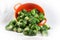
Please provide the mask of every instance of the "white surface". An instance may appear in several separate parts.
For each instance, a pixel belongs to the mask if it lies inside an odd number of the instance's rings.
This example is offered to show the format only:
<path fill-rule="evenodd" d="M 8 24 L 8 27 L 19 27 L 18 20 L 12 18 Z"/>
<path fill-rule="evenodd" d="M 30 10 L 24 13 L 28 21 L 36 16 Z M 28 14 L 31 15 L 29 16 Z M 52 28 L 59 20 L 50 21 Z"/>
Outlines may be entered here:
<path fill-rule="evenodd" d="M 60 0 L 32 0 L 34 1 L 30 0 L 13 0 L 15 1 L 11 0 L 0 0 L 0 40 L 60 40 L 60 3 L 59 5 L 60 1 Z M 45 11 L 46 16 L 47 20 L 47 25 L 48 23 L 51 27 L 51 31 L 50 29 L 49 34 L 48 36 L 43 36 L 39 35 L 32 37 L 25 36 L 22 34 L 13 32 L 7 31 L 5 29 L 6 24 L 12 19 L 13 19 L 14 9 L 13 8 L 15 4 L 19 3 L 24 4 L 22 3 L 26 3 L 29 2 L 35 3 L 41 6 L 42 6 L 42 7 Z"/>

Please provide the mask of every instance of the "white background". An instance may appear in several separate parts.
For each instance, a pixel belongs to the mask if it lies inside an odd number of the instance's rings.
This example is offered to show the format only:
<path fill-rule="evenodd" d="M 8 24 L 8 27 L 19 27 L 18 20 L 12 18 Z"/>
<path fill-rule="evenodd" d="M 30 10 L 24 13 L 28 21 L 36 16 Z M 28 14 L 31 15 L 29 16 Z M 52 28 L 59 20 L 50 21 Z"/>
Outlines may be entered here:
<path fill-rule="evenodd" d="M 60 40 L 60 0 L 0 0 L 0 40 Z M 15 4 L 19 3 L 23 4 L 24 3 L 29 3 L 30 2 L 35 3 L 39 5 L 44 9 L 46 16 L 47 20 L 47 24 L 51 26 L 51 28 L 49 32 L 48 36 L 42 36 L 38 34 L 37 36 L 29 37 L 30 36 L 25 36 L 22 34 L 13 32 L 7 31 L 5 29 L 6 24 L 12 19 L 14 18 L 14 9 L 13 8 Z"/>

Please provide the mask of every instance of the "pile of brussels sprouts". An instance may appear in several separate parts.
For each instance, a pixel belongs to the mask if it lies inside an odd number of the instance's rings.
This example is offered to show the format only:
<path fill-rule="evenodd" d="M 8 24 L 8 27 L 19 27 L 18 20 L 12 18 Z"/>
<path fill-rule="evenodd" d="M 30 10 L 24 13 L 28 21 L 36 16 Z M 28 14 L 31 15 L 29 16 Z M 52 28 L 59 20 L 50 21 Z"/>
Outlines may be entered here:
<path fill-rule="evenodd" d="M 19 12 L 18 13 L 18 17 L 15 19 L 10 21 L 8 25 L 6 26 L 6 30 L 15 31 L 13 32 L 23 33 L 25 35 L 33 36 L 37 35 L 38 31 L 39 32 L 42 34 L 47 34 L 47 33 L 50 28 L 50 27 L 45 24 L 42 26 L 38 26 L 38 22 L 39 23 L 43 20 L 45 19 L 44 14 L 39 12 L 37 9 L 32 9 L 32 10 L 28 12 L 24 9 Z"/>

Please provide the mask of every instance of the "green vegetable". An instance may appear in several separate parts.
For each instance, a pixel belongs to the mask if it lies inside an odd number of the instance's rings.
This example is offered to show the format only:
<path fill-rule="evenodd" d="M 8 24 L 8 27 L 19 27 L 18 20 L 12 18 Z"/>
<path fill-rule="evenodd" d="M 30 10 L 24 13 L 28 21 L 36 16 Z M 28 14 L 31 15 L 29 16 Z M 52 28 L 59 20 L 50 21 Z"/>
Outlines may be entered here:
<path fill-rule="evenodd" d="M 16 26 L 15 28 L 14 26 L 13 31 L 16 32 L 17 30 Z"/>
<path fill-rule="evenodd" d="M 36 35 L 38 31 L 36 30 L 29 29 L 28 27 L 24 29 L 23 34 L 26 35 L 32 36 Z"/>
<path fill-rule="evenodd" d="M 32 11 L 31 9 L 31 14 L 34 16 L 36 14 L 35 10 L 37 9 L 33 9 Z"/>
<path fill-rule="evenodd" d="M 23 29 L 22 28 L 18 28 L 17 31 L 18 33 L 22 33 L 23 31 Z"/>
<path fill-rule="evenodd" d="M 25 20 L 29 20 L 29 17 L 25 17 Z"/>
<path fill-rule="evenodd" d="M 47 30 L 49 30 L 51 28 L 45 24 L 45 25 L 42 26 Z"/>
<path fill-rule="evenodd" d="M 7 26 L 6 25 L 6 30 L 12 30 L 13 28 L 13 26 L 11 25 Z"/>
<path fill-rule="evenodd" d="M 38 23 L 41 23 L 39 22 L 45 19 L 44 14 L 40 12 L 36 9 L 32 9 L 31 11 L 27 12 L 27 10 L 23 9 L 22 10 L 18 12 L 18 16 L 17 17 L 15 21 L 15 19 L 10 21 L 8 25 L 6 26 L 6 30 L 14 31 L 19 33 L 23 33 L 24 35 L 33 36 L 37 35 L 38 31 L 39 32 L 42 34 L 47 34 L 49 29 L 51 28 L 45 24 L 42 26 L 38 26 Z"/>
<path fill-rule="evenodd" d="M 44 20 L 45 18 L 43 14 L 43 12 L 42 14 L 41 12 L 39 16 L 40 20 Z"/>
<path fill-rule="evenodd" d="M 12 22 L 11 20 L 7 26 L 6 25 L 6 30 L 12 30 L 14 26 L 16 23 L 15 19 L 14 21 L 13 19 Z"/>
<path fill-rule="evenodd" d="M 36 35 L 38 31 L 36 30 L 29 30 L 29 36 L 35 36 Z"/>
<path fill-rule="evenodd" d="M 29 27 L 26 27 L 23 32 L 24 35 L 29 35 L 29 29 L 30 31 Z"/>

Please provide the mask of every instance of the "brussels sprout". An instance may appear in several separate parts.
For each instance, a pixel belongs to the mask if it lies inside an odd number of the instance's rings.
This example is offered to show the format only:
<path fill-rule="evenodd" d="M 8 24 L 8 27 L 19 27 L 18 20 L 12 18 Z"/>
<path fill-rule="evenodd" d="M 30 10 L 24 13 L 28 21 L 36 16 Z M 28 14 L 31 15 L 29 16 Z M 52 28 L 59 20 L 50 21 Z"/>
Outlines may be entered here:
<path fill-rule="evenodd" d="M 37 24 L 34 25 L 32 25 L 31 28 L 33 30 L 38 30 L 39 32 L 40 28 Z"/>
<path fill-rule="evenodd" d="M 24 13 L 25 10 L 20 11 L 18 12 L 18 16 L 24 15 L 25 11 Z"/>
<path fill-rule="evenodd" d="M 28 11 L 27 15 L 29 18 L 33 17 L 31 13 L 29 12 Z"/>
<path fill-rule="evenodd" d="M 26 30 L 24 31 L 23 32 L 24 35 L 29 35 L 29 30 Z"/>
<path fill-rule="evenodd" d="M 32 11 L 31 9 L 31 14 L 34 16 L 36 14 L 35 10 L 37 9 L 33 9 Z"/>
<path fill-rule="evenodd" d="M 19 33 L 22 33 L 23 31 L 23 29 L 21 28 L 17 28 L 17 32 Z"/>
<path fill-rule="evenodd" d="M 41 21 L 39 19 L 35 18 L 34 17 L 34 22 L 35 20 L 37 24 L 38 23 Z"/>
<path fill-rule="evenodd" d="M 32 25 L 31 28 L 32 30 L 36 30 L 36 26 L 34 25 Z"/>
<path fill-rule="evenodd" d="M 33 20 L 30 21 L 31 24 L 35 24 L 37 22 Z"/>
<path fill-rule="evenodd" d="M 29 30 L 29 27 L 27 27 L 23 30 Z"/>
<path fill-rule="evenodd" d="M 48 31 L 46 30 L 44 30 L 42 31 L 41 32 L 42 35 L 47 35 L 48 33 Z"/>
<path fill-rule="evenodd" d="M 23 24 L 21 22 L 17 22 L 18 27 L 19 26 Z"/>
<path fill-rule="evenodd" d="M 44 13 L 40 13 L 39 18 L 42 20 L 46 19 L 45 18 L 43 14 Z"/>
<path fill-rule="evenodd" d="M 13 31 L 16 32 L 17 30 L 16 26 L 15 28 L 14 26 Z"/>
<path fill-rule="evenodd" d="M 9 23 L 9 25 L 15 25 L 16 24 L 16 20 L 11 20 Z"/>
<path fill-rule="evenodd" d="M 22 18 L 19 17 L 17 17 L 17 21 L 18 21 Z"/>
<path fill-rule="evenodd" d="M 25 20 L 29 20 L 29 16 L 28 18 L 26 15 Z"/>
<path fill-rule="evenodd" d="M 21 11 L 20 14 L 23 15 L 25 14 Z"/>
<path fill-rule="evenodd" d="M 48 34 L 48 30 L 51 28 L 46 25 L 43 25 L 40 30 L 41 34 L 45 35 Z"/>
<path fill-rule="evenodd" d="M 34 17 L 38 18 L 40 16 L 36 13 Z"/>
<path fill-rule="evenodd" d="M 25 24 L 21 23 L 20 23 L 19 27 L 23 29 L 25 28 Z"/>
<path fill-rule="evenodd" d="M 13 26 L 15 27 L 19 27 L 17 23 Z"/>
<path fill-rule="evenodd" d="M 30 27 L 31 27 L 32 24 L 27 25 Z"/>
<path fill-rule="evenodd" d="M 16 19 L 19 19 L 24 18 L 24 14 L 21 10 L 20 14 L 18 14 L 18 18 Z"/>
<path fill-rule="evenodd" d="M 17 22 L 23 22 L 23 19 L 21 19 Z"/>
<path fill-rule="evenodd" d="M 26 35 L 33 36 L 37 34 L 37 30 L 32 30 L 27 27 L 27 28 L 24 29 L 23 34 Z"/>
<path fill-rule="evenodd" d="M 12 29 L 16 23 L 16 22 L 17 21 L 14 20 L 10 21 L 10 22 L 6 27 L 7 30 L 12 30 Z"/>
<path fill-rule="evenodd" d="M 35 36 L 36 35 L 38 31 L 36 30 L 29 30 L 29 36 Z"/>
<path fill-rule="evenodd" d="M 14 26 L 10 25 L 8 26 L 6 26 L 6 30 L 12 30 Z"/>
<path fill-rule="evenodd" d="M 36 23 L 36 19 L 35 21 L 34 17 L 33 17 L 29 19 L 29 21 L 31 24 L 35 24 Z"/>
<path fill-rule="evenodd" d="M 33 30 L 33 33 L 31 34 L 36 35 L 38 31 L 37 30 Z"/>
<path fill-rule="evenodd" d="M 40 13 L 39 10 L 35 9 L 35 11 L 38 15 Z"/>
<path fill-rule="evenodd" d="M 36 30 L 38 30 L 38 31 L 42 28 L 36 24 L 36 26 L 35 24 Z"/>
<path fill-rule="evenodd" d="M 26 27 L 23 32 L 24 35 L 29 35 L 29 29 L 30 31 L 29 27 Z"/>
<path fill-rule="evenodd" d="M 33 9 L 32 11 L 31 9 L 31 14 L 35 17 L 37 18 L 38 17 L 38 13 L 39 13 L 37 9 Z"/>
<path fill-rule="evenodd" d="M 26 20 L 22 20 L 24 21 L 20 23 L 22 23 L 21 28 L 23 28 L 23 30 L 26 26 L 27 22 Z"/>
<path fill-rule="evenodd" d="M 41 31 L 45 30 L 49 30 L 51 28 L 46 26 L 48 25 L 44 25 L 41 27 Z"/>
<path fill-rule="evenodd" d="M 20 19 L 24 18 L 24 15 L 18 16 L 20 17 Z"/>
<path fill-rule="evenodd" d="M 27 13 L 27 10 L 23 9 L 22 11 L 23 13 Z"/>
<path fill-rule="evenodd" d="M 26 26 L 27 22 L 25 19 L 23 22 Z"/>
<path fill-rule="evenodd" d="M 45 24 L 45 25 L 42 26 L 47 30 L 49 30 L 51 28 Z"/>

